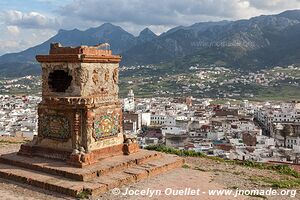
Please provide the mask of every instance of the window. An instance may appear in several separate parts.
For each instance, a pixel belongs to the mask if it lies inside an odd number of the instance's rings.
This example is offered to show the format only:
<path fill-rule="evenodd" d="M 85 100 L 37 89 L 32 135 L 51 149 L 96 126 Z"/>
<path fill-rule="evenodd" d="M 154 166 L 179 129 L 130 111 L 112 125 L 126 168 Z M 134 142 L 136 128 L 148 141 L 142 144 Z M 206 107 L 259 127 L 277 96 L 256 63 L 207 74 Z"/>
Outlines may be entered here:
<path fill-rule="evenodd" d="M 62 70 L 55 70 L 49 74 L 48 80 L 48 84 L 52 92 L 65 92 L 71 84 L 72 78 L 66 71 Z"/>

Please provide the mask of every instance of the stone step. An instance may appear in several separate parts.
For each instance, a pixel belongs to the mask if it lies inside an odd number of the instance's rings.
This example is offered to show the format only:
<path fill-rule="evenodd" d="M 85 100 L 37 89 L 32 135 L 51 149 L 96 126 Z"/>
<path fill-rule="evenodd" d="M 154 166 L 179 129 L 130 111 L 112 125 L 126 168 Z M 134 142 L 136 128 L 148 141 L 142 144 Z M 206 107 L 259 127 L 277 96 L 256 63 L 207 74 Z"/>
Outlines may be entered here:
<path fill-rule="evenodd" d="M 47 190 L 53 191 L 64 194 L 72 196 L 76 196 L 78 194 L 82 191 L 83 191 L 83 187 L 82 182 L 78 181 L 70 180 L 62 177 L 51 175 L 45 173 L 23 168 L 16 166 L 0 163 L 0 177 L 6 179 L 18 182 L 27 184 Z"/>
<path fill-rule="evenodd" d="M 184 163 L 183 159 L 177 156 L 164 154 L 161 158 L 155 161 L 151 161 L 147 163 L 138 166 L 134 166 L 116 173 L 106 174 L 108 175 L 98 177 L 92 180 L 92 182 L 97 183 L 99 183 L 107 185 L 108 189 L 111 189 L 116 187 L 120 187 L 121 185 L 125 185 L 151 177 L 152 177 L 175 168 L 181 167 Z"/>
<path fill-rule="evenodd" d="M 164 154 L 161 158 L 155 161 L 151 161 L 142 165 L 138 166 L 134 166 L 130 168 L 114 173 L 107 174 L 103 176 L 100 176 L 90 181 L 89 182 L 89 186 L 84 188 L 88 193 L 93 196 L 101 194 L 110 190 L 114 188 L 117 188 L 137 182 L 160 174 L 182 166 L 184 163 L 184 159 L 180 158 L 177 156 Z M 101 187 L 97 186 L 100 184 Z M 104 190 L 105 187 L 105 192 Z"/>
<path fill-rule="evenodd" d="M 183 166 L 184 160 L 181 158 L 173 155 L 161 154 L 161 157 L 153 160 L 148 160 L 148 162 L 143 163 L 119 170 L 113 173 L 109 173 L 100 175 L 95 177 L 91 180 L 80 181 L 51 174 L 43 172 L 8 164 L 0 163 L 0 177 L 18 182 L 24 183 L 41 188 L 52 191 L 76 197 L 79 194 L 84 191 L 86 193 L 92 195 L 96 195 L 104 193 L 111 189 L 116 187 L 120 187 L 126 185 L 157 175 L 175 168 Z"/>
<path fill-rule="evenodd" d="M 0 156 L 0 163 L 9 164 L 29 169 L 31 169 L 55 175 L 57 175 L 72 179 L 77 180 L 83 181 L 90 180 L 98 176 L 103 175 L 125 169 L 133 166 L 140 165 L 149 161 L 161 158 L 161 153 L 150 151 L 144 150 L 140 150 L 139 152 L 129 155 L 124 156 L 124 155 L 115 156 L 103 159 L 96 163 L 82 168 L 76 168 L 72 167 L 65 162 L 41 157 L 28 157 L 19 155 L 16 153 L 6 154 Z"/>

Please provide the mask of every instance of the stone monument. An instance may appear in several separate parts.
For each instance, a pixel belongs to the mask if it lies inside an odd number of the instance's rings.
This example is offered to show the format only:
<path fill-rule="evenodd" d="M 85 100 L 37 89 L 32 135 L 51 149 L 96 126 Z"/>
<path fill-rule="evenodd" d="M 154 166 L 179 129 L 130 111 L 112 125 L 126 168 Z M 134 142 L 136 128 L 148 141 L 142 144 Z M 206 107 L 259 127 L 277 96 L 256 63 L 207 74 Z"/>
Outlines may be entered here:
<path fill-rule="evenodd" d="M 22 145 L 19 154 L 28 155 L 35 155 L 64 160 L 71 164 L 81 167 L 93 163 L 100 158 L 121 154 L 128 154 L 138 151 L 138 146 L 134 139 L 124 137 L 122 130 L 122 112 L 120 102 L 118 98 L 118 68 L 121 57 L 116 55 L 112 55 L 111 50 L 101 49 L 97 46 L 93 47 L 82 46 L 73 48 L 71 47 L 63 47 L 58 43 L 51 44 L 49 55 L 37 55 L 36 58 L 41 64 L 42 70 L 42 100 L 38 107 L 38 134 L 31 143 Z"/>
<path fill-rule="evenodd" d="M 135 139 L 123 134 L 122 125 L 122 115 L 120 102 L 118 98 L 118 67 L 121 57 L 114 55 L 107 49 L 102 49 L 102 45 L 90 47 L 85 46 L 73 47 L 62 47 L 59 43 L 51 44 L 49 55 L 37 55 L 37 60 L 41 63 L 42 71 L 42 100 L 38 106 L 38 134 L 31 142 L 21 145 L 20 151 L 0 155 L 0 177 L 27 184 L 76 197 L 84 195 L 98 195 L 120 186 L 131 184 L 182 166 L 184 160 L 177 156 L 139 149 Z"/>

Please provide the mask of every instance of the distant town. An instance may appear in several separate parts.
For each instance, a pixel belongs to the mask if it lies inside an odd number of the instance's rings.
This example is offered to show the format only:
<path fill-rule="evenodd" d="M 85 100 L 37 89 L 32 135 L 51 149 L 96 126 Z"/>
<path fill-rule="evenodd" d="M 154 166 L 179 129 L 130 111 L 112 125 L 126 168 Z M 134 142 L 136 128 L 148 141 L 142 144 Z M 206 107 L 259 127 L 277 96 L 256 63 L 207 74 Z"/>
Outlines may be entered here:
<path fill-rule="evenodd" d="M 245 100 L 235 101 L 234 100 L 222 103 L 215 103 L 214 99 L 204 98 L 183 97 L 171 98 L 160 97 L 146 98 L 135 98 L 134 91 L 130 90 L 126 98 L 122 98 L 123 106 L 123 128 L 125 133 L 137 136 L 138 142 L 141 147 L 160 144 L 180 149 L 192 150 L 227 159 L 252 160 L 262 162 L 276 162 L 299 163 L 300 147 L 300 102 L 293 101 L 289 102 L 257 102 Z M 37 134 L 37 105 L 42 99 L 37 96 L 28 96 L 0 95 L 0 135 L 6 137 L 24 137 L 30 139 Z"/>
<path fill-rule="evenodd" d="M 135 93 L 137 97 L 175 97 L 179 95 L 192 96 L 198 98 L 211 98 L 215 99 L 232 98 L 240 100 L 244 99 L 261 101 L 276 100 L 295 100 L 300 99 L 300 67 L 295 66 L 279 67 L 279 66 L 266 70 L 260 70 L 256 72 L 248 72 L 236 70 L 228 68 L 213 66 L 198 66 L 200 65 L 190 66 L 186 71 L 179 73 L 172 73 L 172 69 L 168 72 L 161 72 L 158 66 L 146 65 L 140 66 L 124 66 L 120 67 L 120 97 L 126 97 L 128 91 L 132 89 Z M 0 78 L 0 94 L 17 95 L 23 94 L 28 95 L 35 95 L 40 96 L 41 86 L 41 78 L 38 76 L 23 76 L 25 77 L 12 78 L 8 77 L 4 78 Z"/>

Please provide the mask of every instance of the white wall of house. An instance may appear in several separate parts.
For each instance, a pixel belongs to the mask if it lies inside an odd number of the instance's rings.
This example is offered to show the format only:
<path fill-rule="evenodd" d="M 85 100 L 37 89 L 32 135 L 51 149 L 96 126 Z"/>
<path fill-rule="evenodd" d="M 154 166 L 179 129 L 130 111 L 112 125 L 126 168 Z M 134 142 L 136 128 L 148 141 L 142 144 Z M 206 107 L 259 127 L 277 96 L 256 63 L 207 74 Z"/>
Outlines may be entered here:
<path fill-rule="evenodd" d="M 275 140 L 274 138 L 270 138 L 266 136 L 258 135 L 257 137 L 256 135 L 257 141 L 257 147 L 260 148 L 271 146 L 275 146 Z"/>
<path fill-rule="evenodd" d="M 293 148 L 293 146 L 299 144 L 299 137 L 287 137 L 286 140 L 286 146 L 289 148 Z"/>
<path fill-rule="evenodd" d="M 295 153 L 300 153 L 300 139 L 298 136 L 296 144 L 293 145 L 293 149 Z"/>
<path fill-rule="evenodd" d="M 147 126 L 149 126 L 151 123 L 151 113 L 142 113 L 141 116 L 141 124 Z"/>
<path fill-rule="evenodd" d="M 172 116 L 166 116 L 165 119 L 164 125 L 169 126 L 176 126 L 176 117 Z"/>
<path fill-rule="evenodd" d="M 159 115 L 153 114 L 155 115 L 151 115 L 150 122 L 151 125 L 164 125 L 166 117 L 165 115 Z"/>
<path fill-rule="evenodd" d="M 211 140 L 220 140 L 224 138 L 224 132 L 208 132 L 207 134 L 207 138 Z"/>
<path fill-rule="evenodd" d="M 124 112 L 125 111 L 134 111 L 135 107 L 134 102 L 133 100 L 129 98 L 127 98 L 123 99 Z"/>
<path fill-rule="evenodd" d="M 167 133 L 177 135 L 181 134 L 185 134 L 186 132 L 186 130 L 180 127 L 172 126 L 166 126 L 161 128 L 162 134 L 164 137 L 166 134 Z"/>

